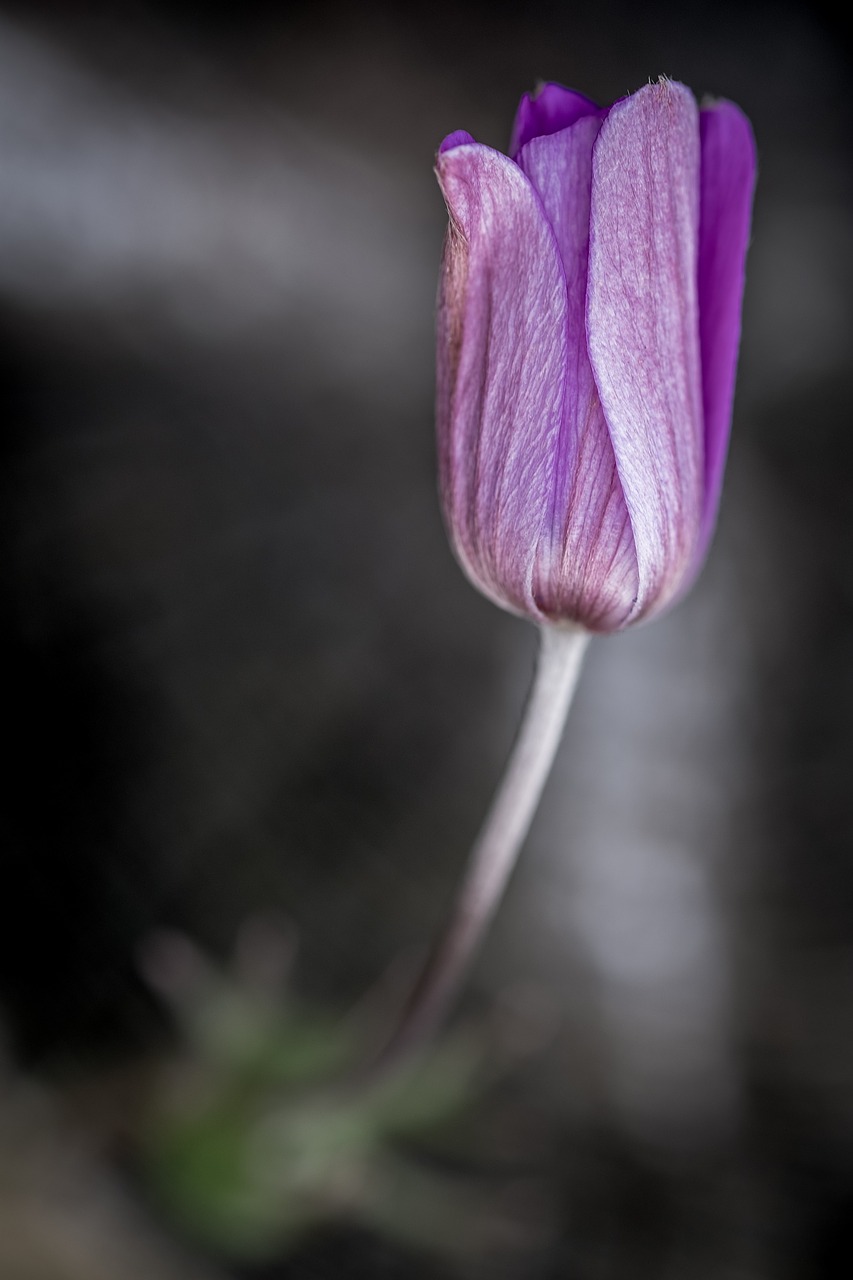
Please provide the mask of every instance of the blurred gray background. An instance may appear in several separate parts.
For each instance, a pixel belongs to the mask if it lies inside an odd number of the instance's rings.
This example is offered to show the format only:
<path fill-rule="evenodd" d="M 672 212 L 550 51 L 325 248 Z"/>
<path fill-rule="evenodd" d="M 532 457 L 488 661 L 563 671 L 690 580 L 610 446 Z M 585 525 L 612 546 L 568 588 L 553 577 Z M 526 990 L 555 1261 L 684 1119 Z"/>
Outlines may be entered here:
<path fill-rule="evenodd" d="M 20 1092 L 101 1078 L 106 1064 L 141 1062 L 168 1038 L 168 1018 L 140 972 L 139 948 L 154 929 L 175 928 L 224 961 L 245 919 L 270 910 L 289 920 L 299 940 L 294 981 L 302 997 L 345 1012 L 396 967 L 406 976 L 441 919 L 512 739 L 535 654 L 534 630 L 479 598 L 451 559 L 437 505 L 432 431 L 433 304 L 445 213 L 430 167 L 440 138 L 457 127 L 502 148 L 521 92 L 555 78 L 607 103 L 662 73 L 741 104 L 754 123 L 760 162 L 732 449 L 718 535 L 694 595 L 665 621 L 592 646 L 568 734 L 518 873 L 467 990 L 460 1017 L 508 1011 L 521 1063 L 511 1080 L 503 1158 L 533 1171 L 546 1190 L 547 1225 L 505 1274 L 539 1280 L 824 1280 L 853 1270 L 853 434 L 850 42 L 827 4 L 443 4 L 1 4 L 0 9 L 0 346 L 8 790 L 0 904 L 0 1022 L 7 1042 L 8 1114 L 20 1114 Z M 449 1263 L 347 1231 L 318 1236 L 297 1255 L 244 1274 L 295 1277 L 457 1275 Z M 2 1280 L 48 1280 L 78 1273 L 33 1260 L 23 1236 L 0 1261 Z M 195 1276 L 196 1257 L 158 1224 L 160 1257 L 139 1274 Z M 128 1263 L 110 1264 L 96 1223 L 86 1276 L 132 1275 Z M 3 1123 L 9 1169 L 32 1134 Z M 33 1222 L 50 1195 L 33 1176 Z"/>

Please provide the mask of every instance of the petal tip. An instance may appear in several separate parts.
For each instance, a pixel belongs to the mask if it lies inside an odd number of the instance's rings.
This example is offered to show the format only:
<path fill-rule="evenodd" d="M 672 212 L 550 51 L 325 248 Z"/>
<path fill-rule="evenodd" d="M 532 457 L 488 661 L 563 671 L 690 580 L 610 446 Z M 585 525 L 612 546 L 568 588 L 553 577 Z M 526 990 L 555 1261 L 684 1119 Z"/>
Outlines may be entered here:
<path fill-rule="evenodd" d="M 707 96 L 702 99 L 700 107 L 700 123 L 704 133 L 712 124 L 725 131 L 728 147 L 740 147 L 741 155 L 747 155 L 751 161 L 753 168 L 757 167 L 757 146 L 753 128 L 750 119 L 738 105 L 729 99 Z"/>
<path fill-rule="evenodd" d="M 460 146 L 470 144 L 476 142 L 471 134 L 464 130 L 456 130 L 447 135 L 442 141 L 438 149 L 437 155 L 440 156 Z"/>
<path fill-rule="evenodd" d="M 552 81 L 540 81 L 532 92 L 524 94 L 518 107 L 512 133 L 509 154 L 515 158 L 523 146 L 534 137 L 550 135 L 571 126 L 584 116 L 599 114 L 600 108 L 593 101 L 576 91 Z"/>

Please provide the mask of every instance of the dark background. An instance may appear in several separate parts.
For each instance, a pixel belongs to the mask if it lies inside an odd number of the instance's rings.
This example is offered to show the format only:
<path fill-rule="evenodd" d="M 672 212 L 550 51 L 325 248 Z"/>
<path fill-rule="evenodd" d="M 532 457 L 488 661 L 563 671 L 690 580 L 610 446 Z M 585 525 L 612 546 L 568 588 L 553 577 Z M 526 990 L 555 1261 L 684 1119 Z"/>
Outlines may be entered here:
<path fill-rule="evenodd" d="M 598 1280 L 798 1280 L 849 1275 L 853 1260 L 853 491 L 850 45 L 826 5 L 449 4 L 407 5 L 7 4 L 0 6 L 0 366 L 7 775 L 0 905 L 0 1004 L 11 1091 L 75 1079 L 145 1057 L 168 1036 L 168 1017 L 140 973 L 139 948 L 154 929 L 178 929 L 224 960 L 244 920 L 271 908 L 291 921 L 299 940 L 295 982 L 303 998 L 345 1011 L 402 956 L 405 967 L 437 926 L 513 735 L 535 650 L 533 629 L 480 600 L 453 563 L 441 526 L 434 484 L 432 309 L 445 214 L 430 168 L 438 141 L 456 127 L 503 147 L 520 93 L 555 78 L 607 103 L 662 73 L 739 103 L 754 123 L 760 161 L 732 451 L 718 534 L 706 572 L 689 601 L 660 623 L 593 646 L 561 757 L 511 892 L 467 991 L 465 1010 L 520 1007 L 535 1045 L 511 1086 L 527 1163 L 533 1121 L 548 1134 L 541 1168 L 553 1210 L 545 1244 L 506 1274 Z M 265 1275 L 454 1275 L 441 1260 L 416 1260 L 367 1233 L 325 1234 Z M 20 1244 L 9 1280 L 72 1275 L 25 1262 Z"/>

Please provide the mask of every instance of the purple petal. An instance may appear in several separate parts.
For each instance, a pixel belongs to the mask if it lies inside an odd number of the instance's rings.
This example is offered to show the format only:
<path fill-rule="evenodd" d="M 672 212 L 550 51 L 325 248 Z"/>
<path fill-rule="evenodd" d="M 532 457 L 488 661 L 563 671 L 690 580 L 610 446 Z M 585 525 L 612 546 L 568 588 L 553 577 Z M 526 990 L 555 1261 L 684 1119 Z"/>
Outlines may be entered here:
<path fill-rule="evenodd" d="M 696 545 L 702 506 L 704 444 L 697 294 L 697 259 L 700 165 L 698 111 L 691 93 L 681 85 L 663 80 L 614 105 L 604 122 L 594 148 L 587 320 L 588 347 L 633 532 L 638 568 L 638 597 L 632 621 L 661 609 L 674 598 L 685 576 Z"/>
<path fill-rule="evenodd" d="M 517 161 L 538 191 L 559 247 L 567 285 L 567 371 L 563 418 L 559 435 L 551 505 L 537 556 L 534 593 L 544 615 L 581 620 L 589 629 L 615 630 L 628 620 L 637 592 L 637 574 L 633 538 L 610 440 L 587 351 L 585 324 L 593 147 L 602 123 L 598 115 L 583 117 L 571 127 L 552 135 L 535 137 L 522 148 Z"/>
<path fill-rule="evenodd" d="M 457 130 L 446 136 L 441 143 L 438 150 L 439 155 L 458 146 L 473 143 L 475 141 L 472 135 L 466 131 L 462 130 Z"/>
<path fill-rule="evenodd" d="M 534 137 L 550 135 L 570 126 L 583 117 L 600 114 L 598 106 L 581 94 L 555 83 L 544 83 L 533 93 L 525 94 L 520 101 L 513 128 L 509 153 L 514 159 L 522 147 Z"/>
<path fill-rule="evenodd" d="M 756 167 L 755 146 L 750 123 L 733 103 L 721 102 L 700 111 L 701 164 L 698 281 L 705 431 L 705 482 L 703 515 L 696 569 L 704 555 L 716 518 L 728 444 L 741 322 L 741 305 Z"/>
<path fill-rule="evenodd" d="M 447 526 L 458 557 L 471 578 L 494 601 L 519 612 L 539 616 L 532 589 L 535 549 L 551 502 L 557 438 L 562 420 L 566 351 L 566 287 L 557 246 L 535 191 L 518 166 L 495 150 L 476 144 L 455 147 L 439 156 L 437 171 L 450 215 L 439 291 L 437 401 L 440 482 Z"/>

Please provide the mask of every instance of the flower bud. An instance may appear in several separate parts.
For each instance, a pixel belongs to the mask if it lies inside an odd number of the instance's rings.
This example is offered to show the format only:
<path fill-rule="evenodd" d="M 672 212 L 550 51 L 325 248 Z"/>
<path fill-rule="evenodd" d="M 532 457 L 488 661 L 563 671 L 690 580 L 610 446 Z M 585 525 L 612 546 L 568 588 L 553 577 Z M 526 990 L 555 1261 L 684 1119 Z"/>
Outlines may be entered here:
<path fill-rule="evenodd" d="M 750 125 L 737 106 L 723 100 L 699 108 L 687 87 L 663 79 L 603 110 L 573 90 L 550 84 L 520 102 L 510 158 L 457 132 L 442 143 L 436 168 L 449 213 L 438 305 L 437 418 L 440 485 L 446 522 L 456 555 L 473 583 L 497 604 L 542 623 L 571 623 L 598 632 L 612 632 L 662 611 L 687 589 L 701 566 L 715 522 L 729 433 L 756 160 Z"/>

